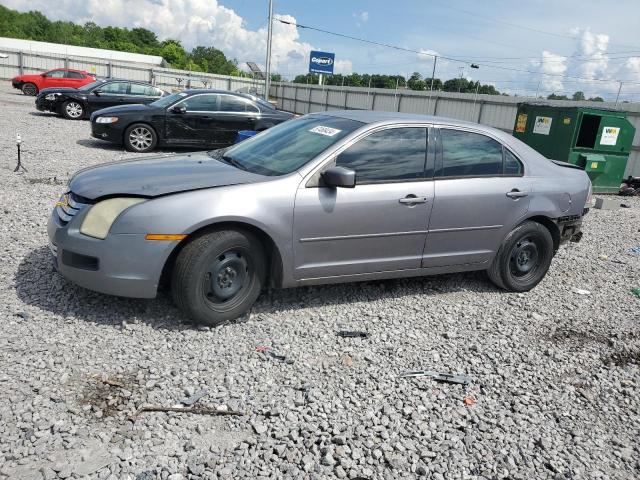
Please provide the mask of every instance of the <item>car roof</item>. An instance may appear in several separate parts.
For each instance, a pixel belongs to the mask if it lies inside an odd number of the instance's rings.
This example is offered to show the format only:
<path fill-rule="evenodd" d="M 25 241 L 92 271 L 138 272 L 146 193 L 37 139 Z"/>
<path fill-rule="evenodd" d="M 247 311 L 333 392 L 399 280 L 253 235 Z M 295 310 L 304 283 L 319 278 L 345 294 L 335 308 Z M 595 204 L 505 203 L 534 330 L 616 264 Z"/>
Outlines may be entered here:
<path fill-rule="evenodd" d="M 90 73 L 84 70 L 73 69 L 65 68 L 53 68 L 55 69 L 47 70 L 47 72 L 54 71 L 65 71 L 76 72 L 86 74 Z"/>

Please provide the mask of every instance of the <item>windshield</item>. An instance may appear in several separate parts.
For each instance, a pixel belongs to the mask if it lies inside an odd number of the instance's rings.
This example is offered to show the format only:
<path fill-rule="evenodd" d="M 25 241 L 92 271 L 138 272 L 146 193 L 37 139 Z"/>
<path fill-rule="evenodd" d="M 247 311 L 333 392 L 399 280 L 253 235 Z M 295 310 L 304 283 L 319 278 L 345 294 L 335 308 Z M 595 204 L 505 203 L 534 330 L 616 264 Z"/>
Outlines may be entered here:
<path fill-rule="evenodd" d="M 79 91 L 83 91 L 87 92 L 90 91 L 97 86 L 103 83 L 102 81 L 96 81 L 91 83 L 90 83 L 79 88 L 78 89 Z"/>
<path fill-rule="evenodd" d="M 187 94 L 182 92 L 178 92 L 161 98 L 149 104 L 154 107 L 163 108 L 167 107 L 178 100 L 187 96 Z"/>
<path fill-rule="evenodd" d="M 221 159 L 230 163 L 241 169 L 262 175 L 277 176 L 288 174 L 300 168 L 326 149 L 362 126 L 362 122 L 339 117 L 320 115 L 311 115 L 282 123 L 225 151 Z"/>

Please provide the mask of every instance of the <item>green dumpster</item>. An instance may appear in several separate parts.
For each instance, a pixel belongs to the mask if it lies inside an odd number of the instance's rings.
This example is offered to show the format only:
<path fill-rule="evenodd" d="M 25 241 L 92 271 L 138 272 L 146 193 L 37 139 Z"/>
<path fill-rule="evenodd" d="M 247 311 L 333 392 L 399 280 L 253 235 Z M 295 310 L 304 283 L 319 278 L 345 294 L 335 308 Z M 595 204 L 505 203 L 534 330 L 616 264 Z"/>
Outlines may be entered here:
<path fill-rule="evenodd" d="M 536 103 L 519 103 L 513 135 L 550 159 L 564 161 L 580 166 L 588 173 L 595 193 L 617 193 L 624 175 L 636 128 L 627 120 L 625 112 L 601 108 L 564 106 L 553 106 Z"/>

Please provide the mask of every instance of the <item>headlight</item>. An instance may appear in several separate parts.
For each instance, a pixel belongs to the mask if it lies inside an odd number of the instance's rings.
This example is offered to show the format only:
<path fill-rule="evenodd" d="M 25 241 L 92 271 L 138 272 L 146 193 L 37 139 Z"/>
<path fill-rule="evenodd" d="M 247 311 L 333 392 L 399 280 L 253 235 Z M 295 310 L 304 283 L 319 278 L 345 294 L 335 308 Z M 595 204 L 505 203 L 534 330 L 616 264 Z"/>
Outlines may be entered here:
<path fill-rule="evenodd" d="M 80 232 L 85 235 L 100 239 L 105 239 L 113 223 L 122 212 L 129 207 L 145 201 L 145 199 L 139 198 L 111 198 L 100 202 L 92 206 L 84 219 L 80 228 Z"/>
<path fill-rule="evenodd" d="M 118 117 L 99 117 L 96 119 L 96 123 L 104 124 L 108 124 L 117 122 L 118 121 Z"/>
<path fill-rule="evenodd" d="M 45 97 L 46 100 L 54 100 L 61 94 L 57 93 L 49 93 L 51 94 L 47 94 Z"/>

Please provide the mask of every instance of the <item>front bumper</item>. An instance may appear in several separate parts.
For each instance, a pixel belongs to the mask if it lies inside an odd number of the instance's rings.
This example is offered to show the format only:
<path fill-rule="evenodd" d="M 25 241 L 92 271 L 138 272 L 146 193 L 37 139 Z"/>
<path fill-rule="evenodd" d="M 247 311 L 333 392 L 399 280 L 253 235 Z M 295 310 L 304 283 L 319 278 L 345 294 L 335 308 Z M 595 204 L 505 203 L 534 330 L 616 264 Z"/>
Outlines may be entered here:
<path fill-rule="evenodd" d="M 123 132 L 119 129 L 114 127 L 113 124 L 99 124 L 93 121 L 91 123 L 91 135 L 95 138 L 108 141 L 110 142 L 122 144 L 123 136 Z"/>
<path fill-rule="evenodd" d="M 57 112 L 57 105 L 54 101 L 46 100 L 44 96 L 38 96 L 35 101 L 36 109 L 40 111 Z"/>
<path fill-rule="evenodd" d="M 67 279 L 80 286 L 98 292 L 112 295 L 137 298 L 155 298 L 163 267 L 170 253 L 178 242 L 146 241 L 143 234 L 109 234 L 103 241 L 79 233 L 79 228 L 89 208 L 84 208 L 65 226 L 54 209 L 49 219 L 47 229 L 55 265 L 59 273 Z"/>

